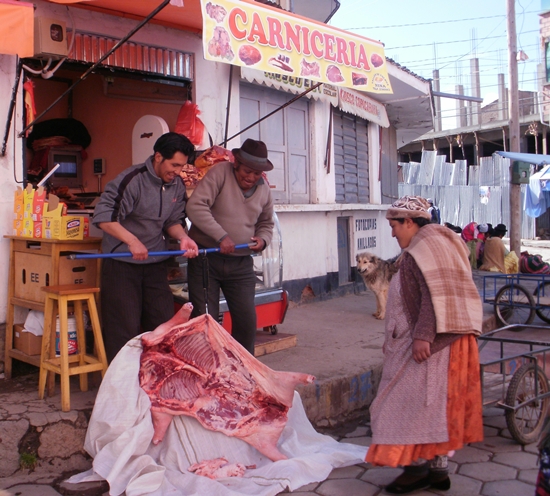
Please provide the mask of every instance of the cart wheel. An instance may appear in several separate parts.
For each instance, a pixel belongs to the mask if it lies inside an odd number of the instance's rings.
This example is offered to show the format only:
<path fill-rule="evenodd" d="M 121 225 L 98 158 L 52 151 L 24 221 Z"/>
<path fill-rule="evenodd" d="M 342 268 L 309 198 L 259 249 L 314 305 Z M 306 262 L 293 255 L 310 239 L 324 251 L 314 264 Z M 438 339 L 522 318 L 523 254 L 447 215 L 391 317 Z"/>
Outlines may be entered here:
<path fill-rule="evenodd" d="M 513 376 L 508 387 L 506 398 L 506 404 L 513 407 L 530 400 L 530 403 L 516 410 L 507 410 L 505 415 L 508 428 L 513 438 L 519 443 L 525 445 L 537 441 L 542 429 L 550 404 L 550 398 L 538 399 L 543 394 L 548 393 L 550 389 L 547 378 L 541 368 L 536 368 L 534 363 L 530 362 L 520 367 Z M 537 384 L 538 398 L 535 392 L 535 380 Z"/>
<path fill-rule="evenodd" d="M 276 335 L 278 333 L 278 329 L 276 325 L 274 325 L 271 327 L 271 331 L 270 331 L 272 335 Z"/>
<path fill-rule="evenodd" d="M 550 297 L 550 282 L 543 282 L 538 285 L 533 294 L 536 298 L 536 304 L 540 302 L 540 297 Z M 538 304 L 536 309 L 536 313 L 539 318 L 545 322 L 550 323 L 550 305 L 542 305 Z"/>
<path fill-rule="evenodd" d="M 495 315 L 502 325 L 525 324 L 529 324 L 534 320 L 535 314 L 535 303 L 533 298 L 529 292 L 521 285 L 514 284 L 514 285 L 507 285 L 501 288 L 496 295 L 494 305 Z"/>

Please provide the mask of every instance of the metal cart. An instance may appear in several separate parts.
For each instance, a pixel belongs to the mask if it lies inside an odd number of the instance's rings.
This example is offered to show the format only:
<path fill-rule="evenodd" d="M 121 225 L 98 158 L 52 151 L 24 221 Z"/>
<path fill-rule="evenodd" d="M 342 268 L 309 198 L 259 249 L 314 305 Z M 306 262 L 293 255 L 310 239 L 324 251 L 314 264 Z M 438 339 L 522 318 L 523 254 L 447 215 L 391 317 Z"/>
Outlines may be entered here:
<path fill-rule="evenodd" d="M 483 403 L 484 407 L 494 406 L 504 409 L 508 428 L 513 438 L 520 444 L 534 443 L 539 437 L 550 408 L 550 387 L 546 373 L 550 368 L 550 342 L 544 338 L 548 335 L 548 326 L 527 326 L 513 325 L 501 328 L 478 337 L 480 357 L 480 369 Z"/>
<path fill-rule="evenodd" d="M 277 325 L 283 323 L 288 307 L 288 293 L 282 288 L 283 266 L 282 239 L 280 226 L 276 212 L 273 217 L 275 223 L 272 241 L 268 247 L 261 253 L 253 255 L 255 273 L 257 278 L 255 301 L 257 320 L 257 327 L 273 334 L 277 334 L 278 330 Z M 187 259 L 177 256 L 176 260 L 181 274 L 170 282 L 174 293 L 176 309 L 189 300 L 186 289 Z M 220 322 L 225 329 L 231 332 L 231 319 L 223 293 L 220 293 Z"/>
<path fill-rule="evenodd" d="M 527 324 L 532 323 L 536 314 L 542 321 L 550 324 L 550 274 L 493 274 L 484 276 L 483 287 L 483 301 L 494 306 L 495 315 L 502 325 Z"/>

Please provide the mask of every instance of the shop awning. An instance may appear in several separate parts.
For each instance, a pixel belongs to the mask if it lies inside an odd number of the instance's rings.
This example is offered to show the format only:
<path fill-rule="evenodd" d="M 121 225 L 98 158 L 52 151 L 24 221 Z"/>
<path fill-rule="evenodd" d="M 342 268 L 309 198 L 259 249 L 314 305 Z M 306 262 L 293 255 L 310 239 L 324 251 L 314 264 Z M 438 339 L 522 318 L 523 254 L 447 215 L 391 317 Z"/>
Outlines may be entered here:
<path fill-rule="evenodd" d="M 358 116 L 364 119 L 375 123 L 387 129 L 390 125 L 387 113 L 384 104 L 380 103 L 365 95 L 353 90 L 346 88 L 339 88 L 338 97 L 338 105 L 341 110 Z"/>
<path fill-rule="evenodd" d="M 303 77 L 315 81 L 346 87 L 377 94 L 392 94 L 383 44 L 303 17 L 250 0 L 171 0 L 170 4 L 155 16 L 152 22 L 160 23 L 164 25 L 203 33 L 204 57 L 209 60 L 247 67 L 288 76 Z M 53 3 L 71 5 L 119 16 L 143 19 L 158 6 L 160 0 L 47 0 Z"/>
<path fill-rule="evenodd" d="M 247 81 L 264 85 L 279 90 L 295 94 L 299 94 L 311 87 L 316 83 L 306 78 L 297 77 L 269 72 L 265 72 L 245 67 L 241 67 L 241 77 Z M 334 106 L 338 106 L 338 89 L 335 85 L 323 84 L 306 95 L 307 98 L 328 102 Z"/>
<path fill-rule="evenodd" d="M 28 57 L 34 55 L 34 7 L 32 3 L 19 2 L 8 0 L 0 0 L 0 54 L 18 55 L 21 57 Z"/>
<path fill-rule="evenodd" d="M 159 6 L 162 0 L 46 0 L 52 3 L 71 5 L 112 15 L 129 18 L 142 19 L 148 16 L 153 10 Z M 157 14 L 152 22 L 159 23 L 166 26 L 198 32 L 202 32 L 202 17 L 200 0 L 171 0 L 170 4 Z"/>
<path fill-rule="evenodd" d="M 392 90 L 388 74 L 383 44 L 336 28 L 249 0 L 216 0 L 215 4 L 208 0 L 201 0 L 203 11 L 203 50 L 205 59 L 296 77 L 304 77 L 315 81 L 381 94 L 391 94 Z"/>

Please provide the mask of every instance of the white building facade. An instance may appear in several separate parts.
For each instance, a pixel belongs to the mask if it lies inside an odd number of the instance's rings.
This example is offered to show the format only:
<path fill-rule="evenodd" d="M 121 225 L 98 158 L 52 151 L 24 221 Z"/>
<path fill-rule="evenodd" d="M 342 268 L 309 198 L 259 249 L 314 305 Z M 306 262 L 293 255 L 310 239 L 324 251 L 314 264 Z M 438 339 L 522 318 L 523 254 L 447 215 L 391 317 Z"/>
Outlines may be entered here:
<path fill-rule="evenodd" d="M 93 159 L 104 158 L 107 172 L 100 179 L 105 184 L 131 164 L 131 136 L 133 125 L 143 115 L 160 115 L 173 129 L 183 100 L 190 99 L 199 106 L 201 118 L 215 145 L 235 135 L 225 146 L 231 150 L 249 137 L 266 141 L 275 170 L 267 175 L 274 195 L 283 241 L 283 287 L 289 292 L 291 300 L 298 301 L 305 289 L 320 299 L 352 291 L 355 280 L 355 255 L 366 250 L 388 259 L 400 251 L 392 237 L 384 213 L 397 194 L 397 147 L 432 128 L 432 101 L 429 83 L 390 61 L 387 68 L 394 94 L 377 95 L 334 87 L 314 92 L 293 102 L 243 133 L 238 133 L 259 118 L 287 103 L 306 86 L 303 79 L 284 79 L 251 73 L 236 66 L 204 60 L 201 33 L 192 27 L 168 22 L 149 22 L 131 38 L 132 49 L 120 48 L 121 56 L 91 74 L 39 120 L 72 117 L 82 122 L 90 132 L 91 142 L 83 162 L 85 191 L 100 191 L 101 183 L 93 173 Z M 14 87 L 16 97 L 13 116 L 8 126 L 5 156 L 0 156 L 0 231 L 4 236 L 12 234 L 13 195 L 16 187 L 24 184 L 32 153 L 20 135 L 25 126 L 23 81 L 32 80 L 38 115 L 44 110 L 88 69 L 101 53 L 102 40 L 120 40 L 140 22 L 130 16 L 112 15 L 101 9 L 88 9 L 36 0 L 35 16 L 59 20 L 78 35 L 72 54 L 50 78 L 24 70 L 16 87 L 17 59 L 14 55 L 0 55 L 0 115 L 6 123 Z M 6 262 L 0 266 L 0 322 L 6 321 L 8 266 Z M 159 59 L 145 68 L 129 58 L 136 53 L 156 54 Z M 46 61 L 31 57 L 22 61 L 37 73 Z M 9 256 L 9 241 L 3 237 L 0 241 L 0 257 L 7 261 Z M 184 62 L 183 67 L 171 68 L 170 56 Z M 191 8 L 199 1 L 185 0 L 184 5 Z M 202 148 L 207 148 L 209 140 L 206 136 Z"/>

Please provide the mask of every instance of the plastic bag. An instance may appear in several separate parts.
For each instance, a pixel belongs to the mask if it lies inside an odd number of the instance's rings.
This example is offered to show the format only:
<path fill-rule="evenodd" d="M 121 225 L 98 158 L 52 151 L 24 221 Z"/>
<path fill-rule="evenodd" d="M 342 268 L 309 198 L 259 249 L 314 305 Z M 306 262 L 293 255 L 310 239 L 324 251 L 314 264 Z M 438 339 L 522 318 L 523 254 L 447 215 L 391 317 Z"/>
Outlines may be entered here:
<path fill-rule="evenodd" d="M 175 127 L 175 132 L 184 135 L 196 146 L 200 145 L 202 143 L 205 129 L 205 126 L 198 116 L 200 112 L 197 105 L 189 101 L 186 101 L 180 110 Z"/>

